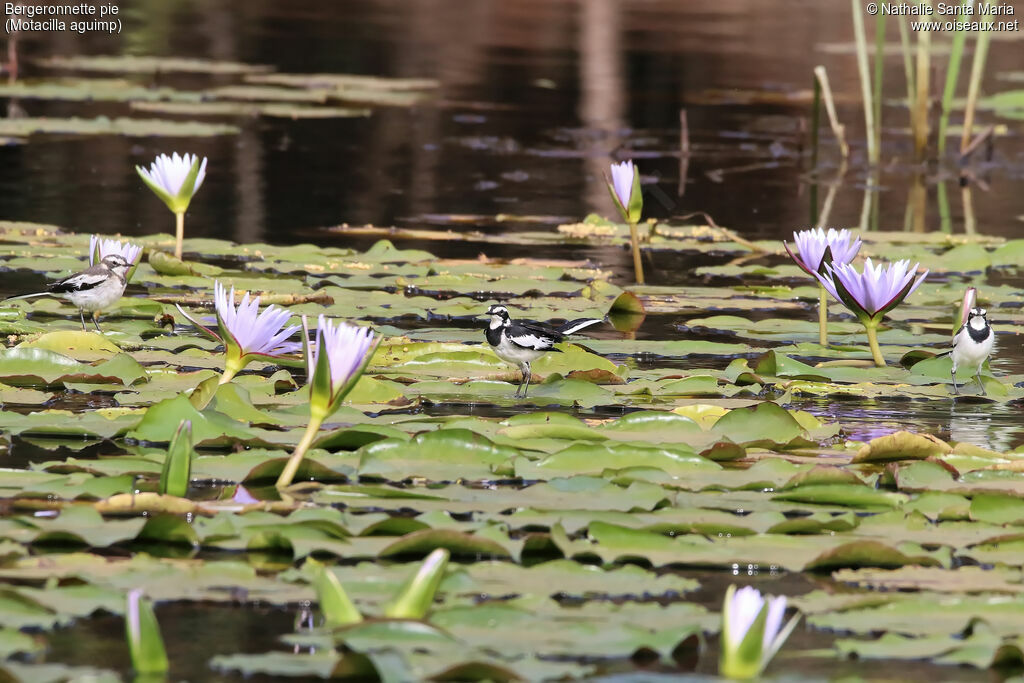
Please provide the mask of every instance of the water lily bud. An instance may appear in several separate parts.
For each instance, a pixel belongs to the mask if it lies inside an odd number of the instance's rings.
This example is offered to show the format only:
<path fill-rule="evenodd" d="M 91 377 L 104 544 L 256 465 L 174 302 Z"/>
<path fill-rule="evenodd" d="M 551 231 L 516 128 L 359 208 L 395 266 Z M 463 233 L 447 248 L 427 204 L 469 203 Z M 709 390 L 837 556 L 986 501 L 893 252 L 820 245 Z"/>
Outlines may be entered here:
<path fill-rule="evenodd" d="M 748 586 L 737 590 L 734 585 L 727 590 L 723 606 L 720 651 L 719 674 L 724 677 L 742 680 L 758 677 L 789 636 L 799 619 L 798 613 L 783 627 L 782 623 L 786 606 L 786 598 L 782 596 L 765 599 L 758 590 Z"/>
<path fill-rule="evenodd" d="M 643 202 L 638 169 L 632 161 L 625 161 L 618 164 L 612 164 L 610 168 L 611 174 L 611 180 L 607 182 L 610 193 L 626 223 L 635 224 L 641 220 Z"/>

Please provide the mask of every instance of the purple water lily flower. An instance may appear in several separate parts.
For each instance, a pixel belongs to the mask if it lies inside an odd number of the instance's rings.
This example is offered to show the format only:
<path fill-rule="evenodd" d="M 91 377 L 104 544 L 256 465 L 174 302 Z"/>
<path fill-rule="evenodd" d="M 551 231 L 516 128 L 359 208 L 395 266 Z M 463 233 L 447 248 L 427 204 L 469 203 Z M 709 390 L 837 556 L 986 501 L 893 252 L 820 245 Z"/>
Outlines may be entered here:
<path fill-rule="evenodd" d="M 804 230 L 792 233 L 799 253 L 795 255 L 784 239 L 784 245 L 787 251 L 799 267 L 812 276 L 820 270 L 822 260 L 827 248 L 831 250 L 831 262 L 837 264 L 847 264 L 853 261 L 861 246 L 861 239 L 855 238 L 851 230 L 843 229 L 838 231 L 830 227 L 827 232 L 820 228 Z"/>
<path fill-rule="evenodd" d="M 786 250 L 797 265 L 807 273 L 815 277 L 820 270 L 826 252 L 830 253 L 830 263 L 845 264 L 852 262 L 861 247 L 860 239 L 854 239 L 850 230 L 846 229 L 838 231 L 830 227 L 827 232 L 822 227 L 794 232 L 793 237 L 799 253 L 795 255 L 787 242 L 783 241 Z M 827 346 L 827 300 L 825 291 L 822 287 L 819 298 L 819 343 L 823 346 Z"/>
<path fill-rule="evenodd" d="M 827 267 L 827 275 L 816 274 L 817 278 L 830 294 L 845 305 L 858 317 L 879 318 L 900 303 L 921 285 L 928 273 L 928 269 L 915 280 L 919 263 L 910 268 L 908 259 L 886 264 L 880 263 L 875 265 L 869 257 L 865 262 L 863 272 L 858 272 L 855 266 L 848 264 L 833 264 Z"/>
<path fill-rule="evenodd" d="M 336 411 L 345 397 L 355 385 L 369 363 L 379 342 L 371 329 L 332 322 L 321 315 L 318 320 L 315 344 L 308 342 L 307 321 L 303 316 L 303 327 L 306 340 L 307 373 L 309 380 L 310 421 L 304 435 L 286 464 L 276 484 L 279 489 L 291 485 L 306 452 L 313 443 L 324 420 Z"/>
<path fill-rule="evenodd" d="M 291 316 L 290 312 L 272 305 L 259 312 L 260 297 L 250 298 L 248 291 L 236 308 L 234 286 L 229 292 L 218 280 L 214 285 L 214 297 L 219 333 L 214 332 L 188 314 L 178 305 L 178 311 L 202 332 L 224 344 L 227 357 L 221 383 L 227 382 L 249 362 L 257 357 L 275 358 L 296 352 L 303 347 L 300 343 L 286 340 L 301 328 L 296 325 L 285 326 Z"/>
<path fill-rule="evenodd" d="M 240 348 L 243 354 L 252 354 L 274 356 L 296 352 L 301 348 L 301 343 L 285 341 L 299 329 L 298 325 L 284 326 L 291 317 L 290 312 L 272 305 L 267 306 L 265 310 L 259 311 L 260 297 L 250 298 L 250 294 L 246 291 L 236 308 L 234 286 L 229 292 L 218 280 L 214 287 L 215 306 L 220 323 Z"/>
<path fill-rule="evenodd" d="M 365 365 L 367 353 L 374 345 L 374 334 L 370 328 L 354 326 L 343 323 L 333 323 L 322 315 L 318 317 L 317 339 L 315 347 L 311 347 L 307 350 L 309 366 L 313 371 L 313 378 L 319 370 L 319 355 L 322 349 L 326 351 L 329 374 L 330 399 L 332 403 L 337 400 L 339 392 L 345 389 L 354 376 Z"/>
<path fill-rule="evenodd" d="M 877 341 L 877 327 L 886 313 L 904 300 L 922 284 L 929 271 L 925 271 L 915 279 L 919 264 L 910 267 L 908 259 L 892 263 L 875 265 L 869 257 L 865 262 L 863 273 L 850 264 L 826 264 L 824 275 L 815 273 L 815 277 L 828 292 L 855 314 L 865 327 L 876 365 L 885 366 Z"/>

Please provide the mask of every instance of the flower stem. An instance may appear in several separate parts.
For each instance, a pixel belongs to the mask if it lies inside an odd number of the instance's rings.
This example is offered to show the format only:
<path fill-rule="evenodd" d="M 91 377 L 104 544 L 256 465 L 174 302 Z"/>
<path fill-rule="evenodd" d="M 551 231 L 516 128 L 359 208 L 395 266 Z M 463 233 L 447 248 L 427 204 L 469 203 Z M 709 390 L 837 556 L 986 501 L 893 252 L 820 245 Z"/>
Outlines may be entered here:
<path fill-rule="evenodd" d="M 631 243 L 634 265 L 636 284 L 643 284 L 645 283 L 639 243 L 638 229 L 636 223 L 631 222 L 629 225 L 630 229 Z"/>
<path fill-rule="evenodd" d="M 184 212 L 175 212 L 176 220 L 176 237 L 175 250 L 174 254 L 176 258 L 181 259 L 183 252 L 184 219 Z"/>
<path fill-rule="evenodd" d="M 877 323 L 864 323 L 864 325 L 875 364 L 879 367 L 885 367 L 886 363 L 879 346 L 877 336 Z"/>
<path fill-rule="evenodd" d="M 819 307 L 818 311 L 819 323 L 819 342 L 822 347 L 828 347 L 828 335 L 827 331 L 828 321 L 828 294 L 825 288 L 819 282 Z"/>
<path fill-rule="evenodd" d="M 241 357 L 234 357 L 229 353 L 225 361 L 225 367 L 218 384 L 225 384 L 232 380 L 245 365 L 242 361 Z"/>
<path fill-rule="evenodd" d="M 290 485 L 303 459 L 306 452 L 312 444 L 316 437 L 322 423 L 322 419 L 312 418 L 305 433 L 287 462 L 285 467 L 276 483 L 276 487 L 280 489 Z"/>

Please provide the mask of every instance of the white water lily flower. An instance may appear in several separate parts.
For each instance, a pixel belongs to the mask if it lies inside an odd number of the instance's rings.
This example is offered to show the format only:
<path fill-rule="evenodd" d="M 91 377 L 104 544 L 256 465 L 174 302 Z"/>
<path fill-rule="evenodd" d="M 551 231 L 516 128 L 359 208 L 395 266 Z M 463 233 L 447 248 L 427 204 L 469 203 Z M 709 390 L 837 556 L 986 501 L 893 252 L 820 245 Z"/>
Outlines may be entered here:
<path fill-rule="evenodd" d="M 642 196 L 639 179 L 639 172 L 632 160 L 610 165 L 611 180 L 607 184 L 611 195 L 616 205 L 626 222 L 632 224 L 639 222 L 642 211 Z"/>
<path fill-rule="evenodd" d="M 785 642 L 799 619 L 798 614 L 783 628 L 783 619 L 787 601 L 785 597 L 764 598 L 759 591 L 749 586 L 737 590 L 735 586 L 730 586 L 726 594 L 722 615 L 722 636 L 719 674 L 725 677 L 744 680 L 757 677 L 764 669 Z"/>
<path fill-rule="evenodd" d="M 144 181 L 168 206 L 174 214 L 186 211 L 192 197 L 201 186 L 205 177 L 207 158 L 199 159 L 197 155 L 191 154 L 180 155 L 176 152 L 169 157 L 165 154 L 158 155 L 148 170 L 136 165 L 137 172 Z"/>
<path fill-rule="evenodd" d="M 141 258 L 143 251 L 141 246 L 112 239 L 102 238 L 96 235 L 90 235 L 89 262 L 90 266 L 100 262 L 104 257 L 114 254 L 120 254 L 132 267 L 126 275 L 126 280 L 130 281 L 132 275 Z"/>
<path fill-rule="evenodd" d="M 798 254 L 794 254 L 785 240 L 784 245 L 787 251 L 800 268 L 812 276 L 819 271 L 826 249 L 830 249 L 832 263 L 839 265 L 851 263 L 861 248 L 861 240 L 854 237 L 852 232 L 848 229 L 838 230 L 829 227 L 828 232 L 821 228 L 793 232 L 794 240 L 798 250 Z"/>

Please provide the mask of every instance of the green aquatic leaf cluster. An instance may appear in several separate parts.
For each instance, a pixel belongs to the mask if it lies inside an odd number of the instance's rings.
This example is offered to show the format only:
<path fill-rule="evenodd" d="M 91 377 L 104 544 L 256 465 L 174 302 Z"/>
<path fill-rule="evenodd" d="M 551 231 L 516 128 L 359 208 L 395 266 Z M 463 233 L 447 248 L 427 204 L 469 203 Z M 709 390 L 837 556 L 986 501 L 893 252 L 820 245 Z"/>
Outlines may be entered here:
<path fill-rule="evenodd" d="M 10 512 L 0 520 L 0 652 L 12 677 L 43 675 L 31 659 L 54 629 L 104 613 L 124 614 L 125 592 L 139 588 L 160 607 L 171 601 L 272 605 L 281 610 L 322 602 L 309 625 L 281 634 L 280 648 L 260 654 L 224 651 L 210 664 L 218 670 L 277 675 L 376 675 L 385 679 L 586 677 L 640 654 L 677 668 L 687 652 L 704 651 L 721 620 L 690 594 L 720 574 L 754 582 L 801 571 L 822 587 L 796 601 L 809 627 L 831 639 L 831 655 L 919 659 L 984 667 L 1019 659 L 1021 540 L 1024 453 L 903 431 L 855 441 L 845 420 L 814 409 L 817 399 L 950 403 L 948 359 L 929 357 L 949 340 L 963 281 L 928 282 L 878 335 L 890 358 L 904 357 L 907 366 L 870 367 L 853 322 L 832 321 L 833 348 L 820 347 L 812 307 L 818 292 L 773 253 L 713 274 L 703 287 L 619 287 L 607 271 L 582 261 L 528 259 L 463 261 L 382 241 L 365 251 L 187 239 L 187 269 L 142 261 L 124 300 L 107 315 L 105 336 L 80 333 L 75 310 L 59 301 L 11 302 L 0 308 L 0 329 L 12 346 L 0 352 L 3 448 L 34 452 L 27 468 L 5 470 L 0 489 Z M 326 315 L 374 326 L 384 338 L 362 379 L 318 433 L 295 480 L 303 485 L 281 497 L 272 486 L 308 425 L 308 396 L 301 370 L 260 361 L 221 386 L 222 350 L 176 315 L 176 303 L 198 319 L 211 318 L 213 277 L 302 315 Z M 534 319 L 609 317 L 610 324 L 533 364 L 539 384 L 525 407 L 511 399 L 519 375 L 485 346 L 478 317 L 495 298 Z M 88 237 L 37 224 L 1 223 L 0 261 L 8 273 L 57 276 L 80 267 Z M 657 227 L 649 247 L 750 256 L 750 248 L 709 229 Z M 436 574 L 436 600 L 398 609 L 395 597 L 421 560 L 440 550 L 452 556 L 447 568 Z M 870 236 L 865 249 L 916 250 L 937 256 L 960 247 L 933 238 Z M 989 404 L 1019 401 L 1021 377 L 985 372 Z M 1012 287 L 981 287 L 985 302 L 1018 302 Z M 989 305 L 997 331 L 1013 319 L 1013 308 Z M 627 240 L 624 225 L 609 236 L 560 236 L 567 240 Z M 991 261 L 1014 246 L 977 242 Z M 149 248 L 167 247 L 170 235 L 138 238 Z M 188 400 L 202 384 L 204 401 Z"/>
<path fill-rule="evenodd" d="M 125 113 L 139 115 L 95 118 L 22 116 L 0 119 L 0 134 L 9 143 L 25 143 L 34 135 L 99 135 L 201 137 L 237 134 L 241 129 L 234 125 L 152 117 L 159 116 L 245 120 L 254 116 L 294 119 L 369 117 L 376 107 L 409 107 L 431 97 L 439 82 L 429 79 L 406 79 L 338 74 L 303 74 L 275 73 L 271 67 L 196 59 L 121 56 L 52 56 L 36 61 L 50 75 L 46 78 L 0 84 L 0 97 L 21 101 L 109 102 L 127 106 Z M 189 90 L 153 85 L 152 80 L 165 73 L 187 73 L 197 80 L 209 79 L 208 87 Z"/>

